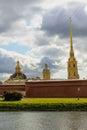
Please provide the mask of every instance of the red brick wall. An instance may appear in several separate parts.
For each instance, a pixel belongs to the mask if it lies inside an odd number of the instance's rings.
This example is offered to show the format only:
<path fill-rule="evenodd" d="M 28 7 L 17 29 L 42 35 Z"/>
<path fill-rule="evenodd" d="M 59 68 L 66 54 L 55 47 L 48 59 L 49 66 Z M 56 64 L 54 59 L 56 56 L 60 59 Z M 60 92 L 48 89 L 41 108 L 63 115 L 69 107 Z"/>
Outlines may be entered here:
<path fill-rule="evenodd" d="M 4 92 L 5 91 L 21 91 L 21 92 L 25 91 L 25 85 L 5 85 L 7 84 L 3 85 L 5 84 L 0 84 L 0 94 L 1 96 Z"/>
<path fill-rule="evenodd" d="M 38 81 L 34 82 L 36 81 L 32 82 L 33 81 L 26 82 L 25 91 L 26 89 L 26 96 L 29 97 L 79 97 L 77 96 L 83 97 L 87 97 L 87 80 L 67 80 L 63 81 Z M 80 91 L 78 91 L 78 88 L 80 88 Z"/>
<path fill-rule="evenodd" d="M 83 97 L 87 97 L 87 80 L 67 80 L 63 81 L 32 81 L 34 82 L 30 81 L 25 83 L 27 84 L 23 85 L 0 85 L 0 95 L 2 95 L 4 91 L 19 91 L 23 92 L 26 91 L 26 97 L 79 97 L 77 96 Z M 80 90 L 78 93 L 78 88 L 80 88 Z"/>

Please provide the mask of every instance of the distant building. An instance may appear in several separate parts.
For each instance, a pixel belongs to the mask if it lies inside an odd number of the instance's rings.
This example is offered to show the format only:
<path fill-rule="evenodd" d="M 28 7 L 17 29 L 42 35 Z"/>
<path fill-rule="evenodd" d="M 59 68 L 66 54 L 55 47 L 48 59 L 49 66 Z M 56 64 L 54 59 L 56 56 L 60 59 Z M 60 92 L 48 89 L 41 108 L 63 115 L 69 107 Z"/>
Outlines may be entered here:
<path fill-rule="evenodd" d="M 40 80 L 42 79 L 38 76 L 30 78 L 27 80 Z"/>
<path fill-rule="evenodd" d="M 15 68 L 15 73 L 9 77 L 11 78 L 9 79 L 17 79 L 20 80 L 18 79 L 24 80 L 22 79 L 27 79 L 26 75 L 21 72 L 21 67 L 19 61 L 17 61 L 17 64 Z"/>
<path fill-rule="evenodd" d="M 4 82 L 4 84 L 21 84 L 22 83 L 23 84 L 27 79 L 26 75 L 23 73 L 22 74 L 21 67 L 19 61 L 17 61 L 17 64 L 15 68 L 15 73 L 11 75 L 9 79 Z"/>
<path fill-rule="evenodd" d="M 50 70 L 48 68 L 48 64 L 46 62 L 45 67 L 43 70 L 43 80 L 50 80 Z"/>
<path fill-rule="evenodd" d="M 70 56 L 68 60 L 68 79 L 79 79 L 78 69 L 77 64 L 77 62 L 74 56 L 73 44 L 72 37 L 72 27 L 71 18 L 70 21 Z"/>

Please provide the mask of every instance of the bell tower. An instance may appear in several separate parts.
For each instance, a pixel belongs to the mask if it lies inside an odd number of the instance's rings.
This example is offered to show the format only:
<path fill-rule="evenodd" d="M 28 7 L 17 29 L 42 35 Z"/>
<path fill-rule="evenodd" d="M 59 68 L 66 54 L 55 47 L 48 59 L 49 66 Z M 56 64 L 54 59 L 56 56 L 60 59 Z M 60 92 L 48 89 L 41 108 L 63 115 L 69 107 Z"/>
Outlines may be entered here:
<path fill-rule="evenodd" d="M 70 17 L 70 56 L 68 60 L 68 79 L 79 79 L 78 69 L 77 64 L 76 58 L 74 56 L 73 41 L 72 38 L 72 22 Z"/>
<path fill-rule="evenodd" d="M 43 80 L 50 80 L 50 70 L 48 68 L 48 64 L 46 63 L 45 65 L 45 69 L 43 69 Z"/>

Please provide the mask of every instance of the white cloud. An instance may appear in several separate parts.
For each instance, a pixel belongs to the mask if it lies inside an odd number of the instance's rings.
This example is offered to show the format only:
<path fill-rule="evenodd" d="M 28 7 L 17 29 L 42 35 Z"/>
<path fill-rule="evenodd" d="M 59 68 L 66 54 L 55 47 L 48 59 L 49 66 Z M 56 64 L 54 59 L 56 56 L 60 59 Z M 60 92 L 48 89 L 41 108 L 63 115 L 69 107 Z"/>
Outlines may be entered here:
<path fill-rule="evenodd" d="M 11 74 L 5 73 L 0 73 L 0 81 L 4 82 L 5 81 L 9 78 Z"/>
<path fill-rule="evenodd" d="M 19 60 L 22 67 L 23 72 L 26 73 L 27 73 L 28 76 L 33 76 L 34 75 L 34 71 L 31 71 L 37 69 L 38 65 L 37 67 L 37 62 L 38 64 L 39 60 L 32 57 L 28 56 L 25 55 L 25 56 L 21 54 L 15 52 L 7 51 L 3 49 L 0 49 L 0 64 L 1 62 L 0 67 L 0 73 L 4 73 L 5 74 L 6 72 L 6 78 L 7 76 L 8 75 L 14 73 L 15 71 L 16 62 Z M 38 69 L 37 72 L 38 74 Z M 30 73 L 31 72 L 33 73 Z"/>
<path fill-rule="evenodd" d="M 27 45 L 32 49 L 24 54 L 26 55 L 24 55 L 16 52 L 8 51 L 4 49 L 0 49 L 0 73 L 4 75 L 2 75 L 2 79 L 7 78 L 10 74 L 14 72 L 16 61 L 19 60 L 22 66 L 23 72 L 32 77 L 35 76 L 41 76 L 45 61 L 48 61 L 51 71 L 52 77 L 57 78 L 67 78 L 67 62 L 69 54 L 69 16 L 73 14 L 72 20 L 73 30 L 73 38 L 75 42 L 74 47 L 75 52 L 75 56 L 77 60 L 79 63 L 79 72 L 82 78 L 83 77 L 87 77 L 86 73 L 87 71 L 86 67 L 87 63 L 87 59 L 86 57 L 87 53 L 86 51 L 87 45 L 86 45 L 87 23 L 87 5 L 86 1 L 78 0 L 76 2 L 71 0 L 60 0 L 62 1 L 54 0 L 43 0 L 45 1 L 39 0 L 17 0 L 13 0 L 9 2 L 6 2 L 6 0 L 1 0 L 0 9 L 0 15 L 1 19 L 0 24 L 0 45 L 2 45 L 15 44 L 13 43 Z M 60 20 L 60 24 L 58 23 Z M 84 61 L 84 66 L 83 64 Z"/>

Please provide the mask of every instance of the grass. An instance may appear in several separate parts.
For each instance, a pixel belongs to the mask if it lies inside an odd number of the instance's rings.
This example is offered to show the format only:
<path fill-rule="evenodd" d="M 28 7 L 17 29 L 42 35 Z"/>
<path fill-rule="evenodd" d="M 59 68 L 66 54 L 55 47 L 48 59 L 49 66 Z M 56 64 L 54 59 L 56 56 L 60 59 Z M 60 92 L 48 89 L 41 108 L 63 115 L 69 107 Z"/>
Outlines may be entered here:
<path fill-rule="evenodd" d="M 24 98 L 20 101 L 4 101 L 2 100 L 4 99 L 0 98 L 0 110 L 3 111 L 7 110 L 9 111 L 13 110 L 11 111 L 16 110 L 16 111 L 21 110 L 25 110 L 23 111 L 30 110 L 35 111 L 39 110 L 38 111 L 44 110 L 48 111 L 46 110 L 53 111 L 51 110 L 66 111 L 87 111 L 87 98 L 80 98 L 79 100 L 76 98 Z"/>
<path fill-rule="evenodd" d="M 24 98 L 20 101 L 22 102 L 31 103 L 36 103 L 34 104 L 38 103 L 42 104 L 49 103 L 87 103 L 87 98 L 80 98 L 78 101 L 78 98 Z"/>

